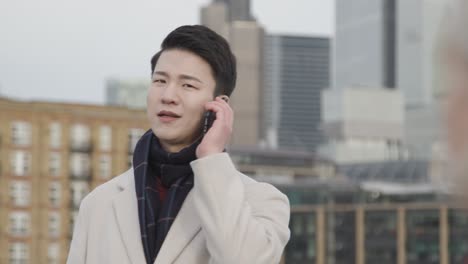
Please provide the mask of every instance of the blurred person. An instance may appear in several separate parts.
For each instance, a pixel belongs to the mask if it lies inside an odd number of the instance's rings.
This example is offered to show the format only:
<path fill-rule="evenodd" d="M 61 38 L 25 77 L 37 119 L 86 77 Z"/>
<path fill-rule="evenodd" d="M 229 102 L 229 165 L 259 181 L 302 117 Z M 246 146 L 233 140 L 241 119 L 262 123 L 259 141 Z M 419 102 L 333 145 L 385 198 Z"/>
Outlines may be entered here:
<path fill-rule="evenodd" d="M 147 117 L 151 128 L 141 138 L 136 146 L 133 158 L 133 167 L 121 175 L 98 187 L 85 197 L 80 206 L 67 263 L 71 264 L 134 263 L 178 263 L 182 264 L 213 263 L 278 263 L 290 235 L 288 227 L 290 209 L 287 197 L 269 184 L 256 182 L 236 170 L 228 153 L 224 151 L 231 134 L 233 123 L 233 111 L 225 99 L 232 93 L 236 82 L 236 65 L 235 58 L 226 40 L 206 27 L 197 25 L 178 27 L 162 41 L 161 50 L 151 58 L 152 81 L 147 98 Z M 211 127 L 203 132 L 206 111 L 212 111 L 216 117 Z"/>
<path fill-rule="evenodd" d="M 450 176 L 449 188 L 456 194 L 464 195 L 468 194 L 468 29 L 468 1 L 464 0 L 453 0 L 448 3 L 446 12 L 443 18 L 439 36 L 438 57 L 442 67 L 442 88 L 445 92 L 446 98 L 447 145 L 448 147 L 448 168 Z"/>

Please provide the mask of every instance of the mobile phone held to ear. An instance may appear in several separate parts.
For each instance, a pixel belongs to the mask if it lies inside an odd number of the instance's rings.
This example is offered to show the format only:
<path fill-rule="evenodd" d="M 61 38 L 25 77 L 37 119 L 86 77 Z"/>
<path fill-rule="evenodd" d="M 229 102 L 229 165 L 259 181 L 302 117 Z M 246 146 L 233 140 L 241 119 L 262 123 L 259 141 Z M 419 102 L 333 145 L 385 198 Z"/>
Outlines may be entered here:
<path fill-rule="evenodd" d="M 213 125 L 214 121 L 216 118 L 216 114 L 212 111 L 206 111 L 204 115 L 203 133 L 204 136 L 207 132 L 209 128 Z"/>
<path fill-rule="evenodd" d="M 203 131 L 203 135 L 205 135 L 209 129 L 213 124 L 216 118 L 216 113 L 215 113 L 212 111 L 206 111 L 204 115 Z M 224 95 L 220 97 L 222 99 L 227 102 L 228 102 L 229 98 L 228 96 Z"/>

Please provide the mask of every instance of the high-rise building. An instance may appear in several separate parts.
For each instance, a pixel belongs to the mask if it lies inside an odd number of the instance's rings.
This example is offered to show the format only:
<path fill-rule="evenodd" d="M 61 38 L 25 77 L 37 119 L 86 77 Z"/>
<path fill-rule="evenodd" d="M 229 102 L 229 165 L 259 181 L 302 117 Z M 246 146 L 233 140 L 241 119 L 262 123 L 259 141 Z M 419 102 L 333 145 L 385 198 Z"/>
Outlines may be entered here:
<path fill-rule="evenodd" d="M 439 75 L 435 58 L 436 37 L 446 0 L 360 0 L 354 1 L 336 0 L 336 38 L 334 44 L 334 87 L 338 89 L 345 89 L 349 87 L 383 87 L 401 90 L 405 101 L 406 120 L 405 127 L 406 133 L 404 141 L 408 148 L 411 156 L 415 158 L 430 158 L 433 146 L 437 144 L 442 136 L 438 128 L 439 122 L 434 116 L 438 116 L 439 104 L 435 99 L 437 95 L 436 86 Z"/>
<path fill-rule="evenodd" d="M 396 0 L 356 0 L 358 1 L 336 0 L 336 34 L 334 43 L 333 52 L 334 59 L 333 64 L 334 71 L 333 82 L 333 87 L 340 89 L 347 87 L 360 86 L 396 88 L 397 79 L 395 66 L 396 54 Z"/>
<path fill-rule="evenodd" d="M 437 40 L 436 36 L 444 9 L 447 0 L 399 0 L 397 6 L 397 29 L 396 33 L 397 37 L 397 87 L 404 92 L 407 108 L 429 107 L 434 101 L 437 80 L 438 76 L 437 62 L 435 60 L 435 48 Z"/>
<path fill-rule="evenodd" d="M 91 189 L 130 168 L 132 153 L 136 142 L 148 126 L 144 111 L 117 107 L 40 102 L 28 102 L 16 101 L 0 98 L 0 259 L 0 263 L 65 263 L 73 227 L 81 200 Z"/>
<path fill-rule="evenodd" d="M 427 106 L 407 108 L 405 115 L 405 144 L 413 158 L 426 159 L 433 158 L 437 147 L 444 142 L 446 137 L 443 111 L 443 106 L 440 101 L 435 101 Z"/>
<path fill-rule="evenodd" d="M 320 154 L 340 164 L 375 161 L 398 160 L 406 159 L 408 154 L 404 144 L 404 102 L 402 92 L 395 90 L 368 88 L 358 88 L 350 89 L 332 89 L 324 90 L 322 102 L 323 110 L 323 129 L 327 137 L 326 143 L 321 146 Z"/>
<path fill-rule="evenodd" d="M 231 48 L 237 59 L 237 71 L 238 75 L 236 89 L 231 97 L 230 104 L 235 113 L 234 127 L 231 141 L 232 145 L 239 146 L 254 146 L 259 144 L 261 133 L 260 129 L 261 117 L 260 113 L 261 107 L 261 96 L 260 92 L 263 80 L 263 52 L 264 30 L 256 21 L 251 18 L 250 11 L 250 1 L 246 0 L 238 1 L 224 0 L 226 1 L 215 1 L 201 9 L 201 23 L 209 27 L 221 35 L 225 37 L 230 44 Z"/>
<path fill-rule="evenodd" d="M 250 0 L 226 0 L 230 7 L 229 10 L 230 10 L 229 15 L 230 21 L 249 21 L 253 20 L 250 10 Z"/>
<path fill-rule="evenodd" d="M 106 85 L 106 101 L 107 105 L 116 106 L 121 106 L 136 109 L 146 109 L 146 98 L 148 89 L 150 85 L 149 81 L 126 81 L 114 79 L 108 79 Z"/>
<path fill-rule="evenodd" d="M 226 21 L 249 21 L 253 20 L 250 10 L 250 0 L 214 0 L 211 6 L 215 6 L 218 4 L 224 4 L 227 8 L 227 12 Z"/>
<path fill-rule="evenodd" d="M 201 8 L 200 13 L 200 22 L 201 24 L 209 27 L 216 32 L 224 37 L 224 38 L 228 39 L 229 35 L 229 7 L 224 0 L 217 0 L 208 5 Z"/>
<path fill-rule="evenodd" d="M 405 125 L 405 143 L 408 147 L 413 158 L 431 158 L 435 146 L 439 145 L 444 136 L 441 127 L 442 118 L 441 107 L 442 102 L 437 99 L 436 88 L 440 74 L 435 57 L 436 37 L 443 12 L 447 0 L 431 0 L 423 1 L 411 0 L 407 1 L 399 0 L 397 9 L 398 15 L 397 47 L 398 53 L 397 64 L 398 87 L 404 92 L 406 103 L 406 113 L 407 121 Z"/>
<path fill-rule="evenodd" d="M 323 139 L 322 133 L 320 129 L 321 119 L 321 93 L 323 89 L 329 87 L 330 79 L 329 69 L 330 59 L 330 41 L 328 37 L 287 36 L 283 35 L 267 35 L 265 39 L 264 62 L 264 82 L 262 94 L 262 137 L 267 147 L 285 149 L 291 149 L 303 151 L 314 152 Z"/>
<path fill-rule="evenodd" d="M 396 88 L 401 90 L 405 97 L 406 107 L 412 107 L 430 104 L 433 100 L 435 76 L 434 50 L 436 39 L 436 33 L 438 29 L 446 0 L 360 0 L 354 1 L 336 0 L 336 36 L 334 44 L 334 87 L 340 89 L 357 86 Z"/>
<path fill-rule="evenodd" d="M 434 147 L 440 144 L 444 136 L 444 131 L 441 127 L 442 117 L 441 106 L 442 102 L 437 99 L 437 85 L 440 74 L 435 57 L 435 51 L 437 39 L 436 37 L 446 0 L 432 0 L 422 1 L 412 0 L 406 1 L 400 0 L 398 8 L 398 67 L 397 71 L 399 87 L 405 94 L 407 116 L 405 141 L 411 152 L 411 156 L 418 158 L 431 158 Z"/>

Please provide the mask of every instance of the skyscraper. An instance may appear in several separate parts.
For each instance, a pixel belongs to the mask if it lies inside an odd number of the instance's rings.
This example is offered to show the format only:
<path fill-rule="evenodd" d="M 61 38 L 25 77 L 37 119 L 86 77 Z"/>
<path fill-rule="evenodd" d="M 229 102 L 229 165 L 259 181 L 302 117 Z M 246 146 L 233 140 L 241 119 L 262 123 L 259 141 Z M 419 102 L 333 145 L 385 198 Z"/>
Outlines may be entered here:
<path fill-rule="evenodd" d="M 201 8 L 200 13 L 200 23 L 210 28 L 228 40 L 229 34 L 229 7 L 224 0 L 216 0 L 208 5 Z"/>
<path fill-rule="evenodd" d="M 439 125 L 436 112 L 439 107 L 436 99 L 436 87 L 438 72 L 434 59 L 435 51 L 436 35 L 446 0 L 358 0 L 354 1 L 336 0 L 336 39 L 334 43 L 333 82 L 333 87 L 339 89 L 346 89 L 354 87 L 369 87 L 378 89 L 382 87 L 400 89 L 405 99 L 406 120 L 405 129 L 405 143 L 409 148 L 411 157 L 430 158 L 432 147 L 442 137 L 440 131 L 435 128 Z"/>
<path fill-rule="evenodd" d="M 262 94 L 262 130 L 266 145 L 273 148 L 291 149 L 314 152 L 322 140 L 322 134 L 320 130 L 321 114 L 321 90 L 329 87 L 330 40 L 326 37 L 309 37 L 270 35 L 265 37 L 265 51 L 264 55 L 265 61 L 264 73 L 265 79 Z"/>
<path fill-rule="evenodd" d="M 230 9 L 229 7 L 230 13 L 229 11 L 230 17 L 230 21 L 250 21 L 254 20 L 251 14 L 250 9 L 250 0 L 225 0 L 229 3 Z"/>
<path fill-rule="evenodd" d="M 358 86 L 383 87 L 394 88 L 396 84 L 395 61 L 396 44 L 395 40 L 396 36 L 395 26 L 396 12 L 396 0 L 358 0 L 354 1 L 342 0 L 336 0 L 336 35 L 334 43 L 334 80 L 333 86 L 339 89 L 351 86 Z"/>
<path fill-rule="evenodd" d="M 397 53 L 397 71 L 398 81 L 397 86 L 404 92 L 407 107 L 412 108 L 427 106 L 434 102 L 435 96 L 435 85 L 437 77 L 437 71 L 435 59 L 435 47 L 437 31 L 440 23 L 446 0 L 399 0 L 398 4 Z"/>
<path fill-rule="evenodd" d="M 336 38 L 334 44 L 334 82 L 333 86 L 339 89 L 356 86 L 381 87 L 401 89 L 405 97 L 406 107 L 418 107 L 430 104 L 433 100 L 435 75 L 434 49 L 438 27 L 446 0 L 358 0 L 354 1 L 336 0 Z"/>
<path fill-rule="evenodd" d="M 212 4 L 213 5 L 215 6 L 221 4 L 219 3 L 223 3 L 225 4 L 227 8 L 228 13 L 227 11 L 228 16 L 226 17 L 228 21 L 232 22 L 233 21 L 249 21 L 253 20 L 250 10 L 250 0 L 214 0 Z"/>
<path fill-rule="evenodd" d="M 437 33 L 446 0 L 399 0 L 397 9 L 398 15 L 397 47 L 398 53 L 397 62 L 398 87 L 404 93 L 406 104 L 406 124 L 405 141 L 413 157 L 420 158 L 431 158 L 435 147 L 440 143 L 444 136 L 441 127 L 441 102 L 436 97 L 436 86 L 438 75 L 437 63 L 435 59 L 435 47 Z"/>
<path fill-rule="evenodd" d="M 323 91 L 322 98 L 323 114 L 322 118 L 324 131 L 328 137 L 327 143 L 320 147 L 320 154 L 340 165 L 345 164 L 364 162 L 376 162 L 407 159 L 407 151 L 402 145 L 404 130 L 404 101 L 401 91 L 396 90 L 370 88 L 328 89 Z"/>
<path fill-rule="evenodd" d="M 207 6 L 203 7 L 201 11 L 201 22 L 226 38 L 230 44 L 233 52 L 236 56 L 237 60 L 237 67 L 238 75 L 236 89 L 231 97 L 230 104 L 235 113 L 234 127 L 233 135 L 231 141 L 232 145 L 241 146 L 254 146 L 258 144 L 260 140 L 260 120 L 261 98 L 260 90 L 262 86 L 263 78 L 262 74 L 264 29 L 250 16 L 250 1 L 246 0 L 238 1 L 226 1 L 215 1 Z"/>

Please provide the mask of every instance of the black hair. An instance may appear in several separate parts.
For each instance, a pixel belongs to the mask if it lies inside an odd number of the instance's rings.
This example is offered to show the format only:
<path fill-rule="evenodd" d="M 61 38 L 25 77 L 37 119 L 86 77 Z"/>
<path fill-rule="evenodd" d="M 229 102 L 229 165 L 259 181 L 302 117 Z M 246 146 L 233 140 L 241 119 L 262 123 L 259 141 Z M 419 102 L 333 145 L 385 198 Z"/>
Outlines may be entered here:
<path fill-rule="evenodd" d="M 188 51 L 193 53 L 205 60 L 211 67 L 212 73 L 216 82 L 215 92 L 215 96 L 223 94 L 230 96 L 234 89 L 236 84 L 237 73 L 236 68 L 236 59 L 230 48 L 228 42 L 221 36 L 212 30 L 205 26 L 199 25 L 186 25 L 177 28 L 168 34 L 161 44 L 161 50 L 152 57 L 151 62 L 151 74 L 153 74 L 155 67 L 160 56 L 163 51 L 171 49 L 179 49 Z"/>

